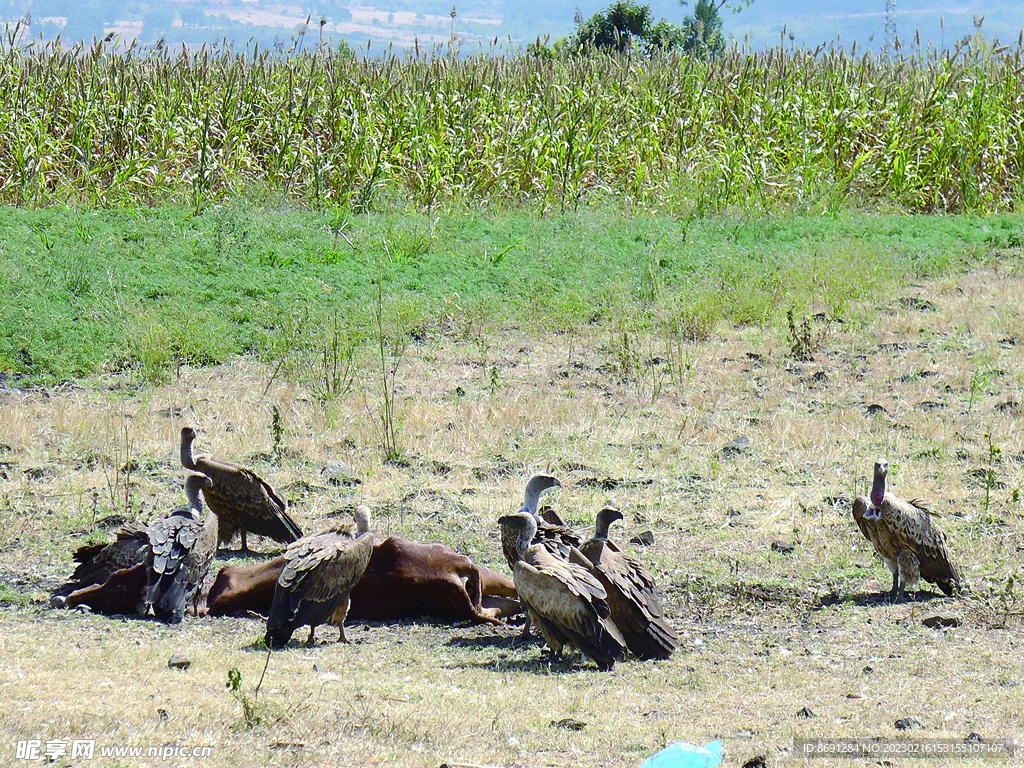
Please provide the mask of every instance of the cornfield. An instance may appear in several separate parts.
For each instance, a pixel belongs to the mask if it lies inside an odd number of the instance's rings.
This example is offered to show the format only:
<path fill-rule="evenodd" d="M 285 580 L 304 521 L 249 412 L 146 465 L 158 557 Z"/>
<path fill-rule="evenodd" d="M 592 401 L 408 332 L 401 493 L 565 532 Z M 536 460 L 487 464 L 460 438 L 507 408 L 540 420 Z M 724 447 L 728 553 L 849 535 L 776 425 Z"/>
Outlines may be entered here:
<path fill-rule="evenodd" d="M 15 45 L 8 40 L 0 51 L 0 202 L 17 205 L 76 204 L 117 205 L 176 201 L 200 207 L 221 196 L 261 188 L 308 204 L 340 206 L 362 211 L 396 201 L 426 210 L 449 205 L 572 207 L 596 193 L 663 210 L 715 211 L 737 206 L 768 211 L 784 206 L 828 208 L 841 203 L 882 204 L 910 211 L 990 211 L 1015 209 L 1021 200 L 1024 159 L 1024 49 L 990 48 L 981 41 L 941 55 L 934 52 L 887 61 L 845 50 L 732 52 L 710 62 L 681 56 L 592 55 L 587 57 L 390 55 L 372 60 L 325 49 L 288 57 L 266 52 L 210 48 L 188 51 L 149 50 Z"/>

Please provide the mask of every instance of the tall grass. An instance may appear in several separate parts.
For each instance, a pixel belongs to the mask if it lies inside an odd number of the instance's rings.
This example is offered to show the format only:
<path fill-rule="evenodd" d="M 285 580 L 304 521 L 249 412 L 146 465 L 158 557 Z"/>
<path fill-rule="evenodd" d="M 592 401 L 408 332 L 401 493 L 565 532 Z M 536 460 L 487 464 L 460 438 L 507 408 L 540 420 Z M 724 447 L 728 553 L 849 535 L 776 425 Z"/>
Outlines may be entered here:
<path fill-rule="evenodd" d="M 323 49 L 291 57 L 204 47 L 196 51 L 111 51 L 102 44 L 65 51 L 52 46 L 0 45 L 0 200 L 10 204 L 86 203 L 108 205 L 169 200 L 198 209 L 221 194 L 257 187 L 305 201 L 368 210 L 394 200 L 428 210 L 460 202 L 506 207 L 530 203 L 565 211 L 596 190 L 662 210 L 706 212 L 730 208 L 828 210 L 845 204 L 878 201 L 912 211 L 988 211 L 1013 209 L 1021 200 L 1024 153 L 1024 48 L 992 48 L 980 41 L 943 55 L 932 53 L 887 62 L 841 50 L 743 52 L 736 50 L 712 62 L 674 55 L 648 59 L 619 55 L 566 58 L 527 55 L 487 57 L 393 56 L 360 59 Z"/>

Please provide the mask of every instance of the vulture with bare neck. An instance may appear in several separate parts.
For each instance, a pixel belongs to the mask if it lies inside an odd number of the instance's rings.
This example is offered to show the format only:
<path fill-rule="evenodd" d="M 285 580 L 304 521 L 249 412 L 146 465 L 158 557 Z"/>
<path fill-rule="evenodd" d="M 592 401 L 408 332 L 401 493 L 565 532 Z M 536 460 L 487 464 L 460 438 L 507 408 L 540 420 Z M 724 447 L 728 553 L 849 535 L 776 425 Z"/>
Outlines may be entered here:
<path fill-rule="evenodd" d="M 640 659 L 666 659 L 679 646 L 679 638 L 675 630 L 665 619 L 660 601 L 656 594 L 653 576 L 638 560 L 620 551 L 616 545 L 607 538 L 611 523 L 624 519 L 621 512 L 614 507 L 606 506 L 597 514 L 594 537 L 583 543 L 579 549 L 594 566 L 593 573 L 606 590 L 611 618 L 622 634 L 630 651 Z"/>
<path fill-rule="evenodd" d="M 518 513 L 529 513 L 537 523 L 537 530 L 532 543 L 541 543 L 551 550 L 567 555 L 569 548 L 580 544 L 580 538 L 572 529 L 564 525 L 553 511 L 548 510 L 548 519 L 544 519 L 539 512 L 540 497 L 543 492 L 551 488 L 561 488 L 561 483 L 557 478 L 546 474 L 537 474 L 530 477 L 526 485 L 523 503 Z M 516 542 L 512 530 L 501 526 L 501 541 L 503 553 L 510 569 L 514 570 L 515 565 L 519 558 L 516 548 Z"/>
<path fill-rule="evenodd" d="M 537 519 L 526 510 L 498 519 L 504 536 L 516 541 L 517 560 L 513 572 L 513 580 L 520 598 L 534 625 L 539 628 L 554 655 L 559 657 L 564 646 L 574 646 L 595 661 L 601 670 L 610 670 L 626 651 L 625 641 L 609 615 L 606 590 L 590 571 L 591 565 L 576 547 L 571 548 L 567 559 L 539 544 L 531 544 L 537 533 Z"/>
<path fill-rule="evenodd" d="M 863 534 L 872 544 L 890 570 L 893 578 L 890 598 L 896 599 L 907 590 L 915 588 L 920 578 L 937 586 L 948 596 L 965 588 L 959 568 L 952 562 L 944 533 L 935 523 L 926 506 L 917 500 L 905 501 L 886 490 L 888 463 L 884 458 L 875 463 L 873 483 L 870 498 L 859 496 L 853 501 L 853 516 Z"/>
<path fill-rule="evenodd" d="M 185 468 L 204 474 L 212 480 L 212 486 L 203 491 L 208 506 L 218 518 L 218 541 L 223 546 L 229 545 L 236 533 L 241 533 L 241 551 L 248 554 L 246 533 L 265 536 L 282 543 L 290 543 L 302 537 L 302 532 L 288 514 L 286 501 L 266 482 L 249 469 L 226 460 L 204 455 L 194 455 L 193 446 L 196 436 L 196 429 L 186 426 L 181 433 L 181 463 Z"/>
<path fill-rule="evenodd" d="M 344 621 L 348 609 L 351 591 L 364 574 L 373 550 L 373 541 L 369 532 L 370 508 L 361 503 L 355 508 L 354 521 L 344 521 L 324 532 L 299 539 L 289 546 L 284 557 L 286 561 L 277 583 L 267 623 L 265 642 L 269 648 L 282 648 L 288 643 L 295 630 L 304 625 L 311 626 L 307 646 L 314 645 L 316 627 L 329 621 L 340 629 L 340 642 L 347 642 L 344 631 Z"/>

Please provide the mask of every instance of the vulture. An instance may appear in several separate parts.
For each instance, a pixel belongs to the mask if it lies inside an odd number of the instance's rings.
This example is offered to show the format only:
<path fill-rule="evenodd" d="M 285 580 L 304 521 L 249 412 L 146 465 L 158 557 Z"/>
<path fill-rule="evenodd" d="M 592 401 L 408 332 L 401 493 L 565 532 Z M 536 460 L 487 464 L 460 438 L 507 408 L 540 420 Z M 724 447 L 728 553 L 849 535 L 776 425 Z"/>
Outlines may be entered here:
<path fill-rule="evenodd" d="M 309 624 L 310 632 L 306 645 L 314 646 L 316 626 L 329 621 L 340 628 L 339 642 L 347 642 L 344 631 L 344 621 L 352 588 L 359 582 L 368 565 L 373 549 L 373 541 L 369 531 L 370 508 L 360 503 L 353 514 L 355 522 L 345 521 L 330 530 L 302 538 L 290 544 L 284 556 L 286 561 L 277 582 L 267 624 L 265 642 L 269 648 L 283 648 L 297 628 Z"/>
<path fill-rule="evenodd" d="M 890 598 L 896 600 L 901 593 L 916 586 L 920 577 L 936 585 L 948 596 L 965 587 L 958 567 L 951 561 L 945 535 L 935 523 L 925 505 L 917 500 L 905 501 L 886 490 L 887 461 L 879 458 L 874 467 L 874 476 L 870 499 L 859 495 L 853 502 L 853 515 L 861 531 L 881 556 L 894 576 Z"/>
<path fill-rule="evenodd" d="M 517 561 L 513 571 L 513 580 L 520 598 L 533 623 L 540 628 L 554 656 L 560 656 L 564 646 L 572 645 L 594 660 L 601 670 L 612 670 L 614 663 L 626 653 L 626 644 L 618 629 L 610 619 L 606 590 L 589 570 L 590 564 L 577 548 L 571 548 L 568 559 L 540 544 L 531 544 L 537 533 L 537 520 L 525 509 L 517 514 L 504 516 L 499 519 L 504 538 L 516 540 Z"/>
<path fill-rule="evenodd" d="M 145 561 L 148 553 L 149 537 L 145 526 L 135 522 L 128 522 L 117 531 L 115 541 L 109 544 L 94 544 L 81 546 L 73 553 L 73 558 L 77 565 L 70 580 L 76 589 L 104 583 L 115 571 L 133 567 Z"/>
<path fill-rule="evenodd" d="M 199 491 L 208 492 L 213 482 L 205 475 L 194 473 L 188 476 L 185 485 L 188 506 L 177 508 L 170 515 L 147 525 L 148 540 L 146 605 L 151 605 L 156 616 L 169 623 L 182 622 L 186 602 L 195 597 L 208 572 L 217 548 L 217 519 L 211 511 L 203 518 L 203 503 Z"/>
<path fill-rule="evenodd" d="M 221 545 L 229 544 L 237 531 L 241 533 L 241 550 L 244 555 L 249 553 L 246 536 L 247 532 L 268 537 L 281 543 L 291 543 L 302 537 L 302 532 L 286 512 L 287 503 L 271 486 L 249 469 L 225 460 L 204 455 L 194 456 L 193 443 L 197 434 L 193 427 L 184 427 L 181 433 L 181 463 L 185 468 L 208 476 L 214 485 L 204 490 L 205 500 L 218 519 L 218 540 Z"/>
<path fill-rule="evenodd" d="M 594 567 L 592 572 L 605 589 L 611 618 L 620 631 L 630 651 L 640 659 L 667 659 L 679 645 L 679 638 L 675 630 L 665 620 L 660 602 L 655 593 L 653 576 L 634 558 L 622 552 L 608 538 L 609 526 L 624 517 L 616 507 L 606 506 L 597 514 L 594 537 L 580 545 L 580 551 Z"/>
<path fill-rule="evenodd" d="M 541 518 L 538 511 L 540 497 L 543 492 L 553 487 L 561 487 L 560 480 L 544 473 L 531 476 L 526 485 L 523 504 L 518 513 L 529 513 L 537 522 L 537 533 L 532 543 L 542 543 L 548 548 L 567 557 L 570 547 L 580 545 L 580 538 L 572 529 L 564 525 L 559 517 L 551 510 L 545 510 L 547 519 Z M 519 558 L 516 547 L 515 533 L 502 525 L 501 532 L 502 551 L 511 571 L 514 567 Z"/>

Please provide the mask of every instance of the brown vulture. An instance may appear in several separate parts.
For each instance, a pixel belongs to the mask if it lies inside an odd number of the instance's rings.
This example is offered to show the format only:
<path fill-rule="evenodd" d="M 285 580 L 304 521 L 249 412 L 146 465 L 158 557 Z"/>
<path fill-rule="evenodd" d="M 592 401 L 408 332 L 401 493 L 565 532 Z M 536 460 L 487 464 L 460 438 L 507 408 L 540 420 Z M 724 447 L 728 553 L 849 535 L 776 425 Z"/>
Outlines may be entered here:
<path fill-rule="evenodd" d="M 962 576 L 957 566 L 951 561 L 945 535 L 935 523 L 925 504 L 917 500 L 906 501 L 886 491 L 887 461 L 881 458 L 875 463 L 873 483 L 870 498 L 859 496 L 853 501 L 853 516 L 865 537 L 870 540 L 892 573 L 893 579 L 890 597 L 895 600 L 907 590 L 915 588 L 920 578 L 936 585 L 948 596 L 965 588 Z"/>
<path fill-rule="evenodd" d="M 601 670 L 610 670 L 626 651 L 626 644 L 618 629 L 610 619 L 605 589 L 588 570 L 589 564 L 579 550 L 572 548 L 568 559 L 548 549 L 542 544 L 531 544 L 537 532 L 537 520 L 528 510 L 499 518 L 504 537 L 516 540 L 517 561 L 513 571 L 513 580 L 520 598 L 532 621 L 539 628 L 555 656 L 559 656 L 564 646 L 574 646 L 595 661 Z"/>
<path fill-rule="evenodd" d="M 193 427 L 184 427 L 181 433 L 181 463 L 186 468 L 204 474 L 212 480 L 212 487 L 204 490 L 205 500 L 218 519 L 218 540 L 221 545 L 229 544 L 237 531 L 241 533 L 241 552 L 248 554 L 246 532 L 268 537 L 278 542 L 290 543 L 302 537 L 302 532 L 288 514 L 286 502 L 271 486 L 249 469 L 225 460 L 204 455 L 194 456 L 193 443 L 197 434 Z"/>
<path fill-rule="evenodd" d="M 288 643 L 294 631 L 300 626 L 310 625 L 307 647 L 314 645 L 316 627 L 329 621 L 340 628 L 339 641 L 345 642 L 344 621 L 352 588 L 358 583 L 368 565 L 373 547 L 372 537 L 369 533 L 370 508 L 360 503 L 353 514 L 355 522 L 345 521 L 324 532 L 299 539 L 290 545 L 285 554 L 286 563 L 278 579 L 267 623 L 265 642 L 269 648 L 282 648 Z"/>
<path fill-rule="evenodd" d="M 641 659 L 667 659 L 679 645 L 679 636 L 664 617 L 662 607 L 656 594 L 653 576 L 638 560 L 620 551 L 616 545 L 608 539 L 610 524 L 623 518 L 621 511 L 607 505 L 597 514 L 594 537 L 580 545 L 580 551 L 594 567 L 593 573 L 605 588 L 611 617 L 623 636 L 630 651 Z"/>

